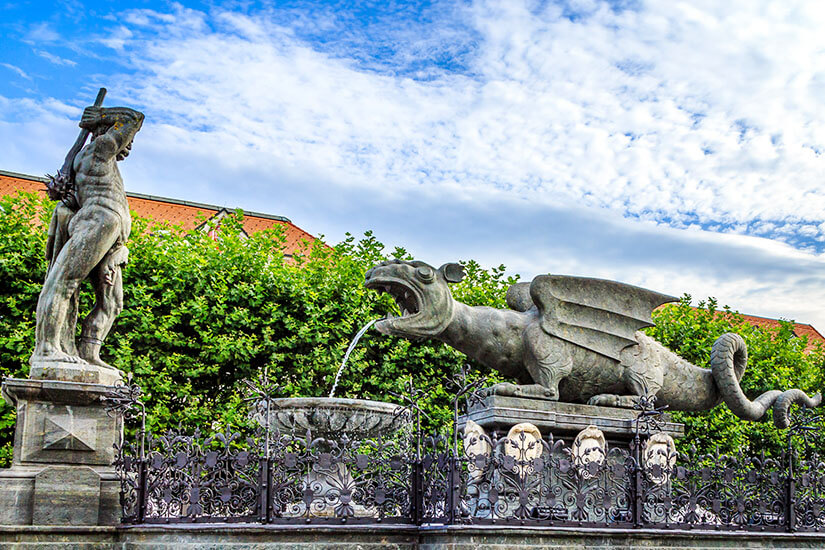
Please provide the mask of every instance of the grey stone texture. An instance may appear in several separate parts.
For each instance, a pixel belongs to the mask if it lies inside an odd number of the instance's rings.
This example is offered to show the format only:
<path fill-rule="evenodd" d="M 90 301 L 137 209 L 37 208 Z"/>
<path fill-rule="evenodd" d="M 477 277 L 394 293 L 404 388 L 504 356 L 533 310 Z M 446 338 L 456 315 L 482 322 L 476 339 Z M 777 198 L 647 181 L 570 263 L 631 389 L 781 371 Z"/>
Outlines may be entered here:
<path fill-rule="evenodd" d="M 35 476 L 32 524 L 37 525 L 98 525 L 99 513 L 101 476 L 89 467 L 51 466 L 42 470 Z"/>
<path fill-rule="evenodd" d="M 285 528 L 281 527 L 212 527 L 201 529 L 166 529 L 138 528 L 122 532 L 120 536 L 124 549 L 144 550 L 212 549 L 249 548 L 259 550 L 279 550 L 283 549 L 308 550 L 416 550 L 418 542 L 418 534 L 416 528 L 385 526 L 369 526 L 371 527 L 350 526 Z"/>
<path fill-rule="evenodd" d="M 475 527 L 424 527 L 420 529 L 385 525 L 288 527 L 271 526 L 255 527 L 241 525 L 211 526 L 178 526 L 120 528 L 108 527 L 54 527 L 50 526 L 0 527 L 0 550 L 19 550 L 37 547 L 58 550 L 225 550 L 233 549 L 272 550 L 407 550 L 584 550 L 594 548 L 617 550 L 640 550 L 797 549 L 804 550 L 825 549 L 825 534 L 788 534 L 664 531 L 635 530 L 631 531 L 610 531 L 602 529 L 550 528 L 520 528 L 493 526 Z"/>
<path fill-rule="evenodd" d="M 6 379 L 2 388 L 3 397 L 18 410 L 12 468 L 0 470 L 0 525 L 52 524 L 71 525 L 115 525 L 120 521 L 119 493 L 120 483 L 112 464 L 115 458 L 114 444 L 119 441 L 122 431 L 121 417 L 108 415 L 100 399 L 110 388 L 106 386 L 63 381 Z"/>
<path fill-rule="evenodd" d="M 120 371 L 113 369 L 106 369 L 93 365 L 78 363 L 56 361 L 34 362 L 30 368 L 30 378 L 40 380 L 56 380 L 94 384 L 98 384 L 110 386 L 118 383 L 123 379 Z"/>
<path fill-rule="evenodd" d="M 516 283 L 507 292 L 508 309 L 468 306 L 452 298 L 449 284 L 461 281 L 465 275 L 462 266 L 450 262 L 437 269 L 421 261 L 384 261 L 367 272 L 364 286 L 393 295 L 403 315 L 378 321 L 375 326 L 383 333 L 416 339 L 429 338 L 440 340 L 504 375 L 518 380 L 518 384 L 499 383 L 489 391 L 499 395 L 605 406 L 633 408 L 643 396 L 655 396 L 657 406 L 666 405 L 672 410 L 698 411 L 711 409 L 724 401 L 739 418 L 759 421 L 772 406 L 777 427 L 786 427 L 789 407 L 796 402 L 812 408 L 821 404 L 821 395 L 810 398 L 799 390 L 769 391 L 750 402 L 739 386 L 748 359 L 743 340 L 735 334 L 722 335 L 712 349 L 712 369 L 693 366 L 639 330 L 652 325 L 651 310 L 676 298 L 617 282 L 591 278 L 541 274 L 528 283 Z"/>
<path fill-rule="evenodd" d="M 46 380 L 5 379 L 2 387 L 3 397 L 17 409 L 13 465 L 59 464 L 77 464 L 110 467 L 115 458 L 114 443 L 119 441 L 122 425 L 121 419 L 107 413 L 100 399 L 110 388 L 102 385 Z"/>
<path fill-rule="evenodd" d="M 672 550 L 763 549 L 825 549 L 825 535 L 795 534 L 755 534 L 714 532 L 633 530 L 629 531 L 566 528 L 459 527 L 433 528 L 422 533 L 419 550 L 585 550 L 601 548 L 613 550 Z"/>
<path fill-rule="evenodd" d="M 371 437 L 396 431 L 407 424 L 406 416 L 398 414 L 401 406 L 391 403 L 357 399 L 318 397 L 284 398 L 274 399 L 269 402 L 269 427 L 282 433 L 304 434 L 308 429 L 316 436 L 328 437 L 345 433 L 362 437 Z M 267 404 L 264 400 L 257 404 L 256 421 L 265 426 Z"/>
<path fill-rule="evenodd" d="M 591 425 L 597 426 L 610 440 L 630 440 L 635 434 L 635 421 L 639 412 L 634 410 L 572 403 L 554 402 L 532 398 L 495 395 L 487 395 L 479 402 L 472 404 L 467 415 L 459 418 L 459 429 L 463 430 L 466 419 L 472 420 L 489 432 L 494 431 L 504 435 L 513 425 L 523 422 L 528 422 L 538 427 L 544 437 L 551 433 L 555 437 L 573 437 Z M 668 416 L 664 415 L 662 431 L 676 438 L 684 436 L 684 424 L 670 422 Z"/>

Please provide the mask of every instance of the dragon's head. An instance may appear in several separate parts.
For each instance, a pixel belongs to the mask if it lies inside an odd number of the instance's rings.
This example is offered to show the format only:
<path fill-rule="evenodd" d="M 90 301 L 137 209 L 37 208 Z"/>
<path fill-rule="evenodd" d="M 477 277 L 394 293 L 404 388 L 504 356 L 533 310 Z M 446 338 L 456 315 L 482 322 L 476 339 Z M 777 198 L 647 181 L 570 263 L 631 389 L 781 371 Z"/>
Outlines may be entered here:
<path fill-rule="evenodd" d="M 421 261 L 409 261 L 393 260 L 380 263 L 367 272 L 365 278 L 365 287 L 392 295 L 401 311 L 401 317 L 389 317 L 378 322 L 376 326 L 381 333 L 411 338 L 424 338 L 437 336 L 445 329 L 452 319 L 453 301 L 448 284 L 461 281 L 465 275 L 463 267 L 458 264 L 448 263 L 437 269 Z"/>

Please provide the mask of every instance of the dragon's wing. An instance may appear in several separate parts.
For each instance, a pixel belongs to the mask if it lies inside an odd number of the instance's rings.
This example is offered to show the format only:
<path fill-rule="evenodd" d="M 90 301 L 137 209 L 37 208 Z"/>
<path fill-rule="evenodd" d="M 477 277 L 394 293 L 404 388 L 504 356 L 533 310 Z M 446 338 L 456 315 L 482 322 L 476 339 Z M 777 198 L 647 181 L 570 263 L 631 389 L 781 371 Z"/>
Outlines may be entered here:
<path fill-rule="evenodd" d="M 547 333 L 618 361 L 622 350 L 636 342 L 634 334 L 639 329 L 653 325 L 651 311 L 664 303 L 678 301 L 677 298 L 641 288 L 609 280 L 559 275 L 539 275 L 530 284 L 530 295 L 539 310 L 541 327 Z"/>

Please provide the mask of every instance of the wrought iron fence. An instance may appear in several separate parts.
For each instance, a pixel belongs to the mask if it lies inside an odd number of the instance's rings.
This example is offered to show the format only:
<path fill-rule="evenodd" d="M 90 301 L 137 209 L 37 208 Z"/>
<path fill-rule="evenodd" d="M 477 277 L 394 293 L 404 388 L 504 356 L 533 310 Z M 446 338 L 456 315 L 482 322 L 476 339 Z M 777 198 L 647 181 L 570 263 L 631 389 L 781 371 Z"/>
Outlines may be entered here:
<path fill-rule="evenodd" d="M 825 531 L 825 467 L 822 421 L 803 409 L 788 434 L 788 449 L 777 457 L 677 452 L 657 428 L 658 414 L 651 406 L 639 412 L 637 435 L 629 446 L 608 448 L 545 438 L 523 431 L 513 437 L 477 436 L 422 436 L 420 429 L 377 438 L 358 438 L 344 432 L 333 438 L 304 433 L 272 433 L 261 431 L 244 440 L 235 432 L 210 436 L 171 434 L 120 446 L 116 465 L 122 482 L 123 523 L 234 522 L 314 524 L 324 523 L 459 524 L 496 524 L 776 531 Z M 411 404 L 406 411 L 420 414 Z"/>

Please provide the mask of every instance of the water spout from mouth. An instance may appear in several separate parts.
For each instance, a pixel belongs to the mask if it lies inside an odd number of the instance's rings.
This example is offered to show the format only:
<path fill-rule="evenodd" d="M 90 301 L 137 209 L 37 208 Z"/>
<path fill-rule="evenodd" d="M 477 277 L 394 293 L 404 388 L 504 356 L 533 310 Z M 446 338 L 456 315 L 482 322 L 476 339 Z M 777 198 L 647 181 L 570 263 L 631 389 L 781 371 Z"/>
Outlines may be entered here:
<path fill-rule="evenodd" d="M 351 353 L 364 333 L 375 323 L 382 319 L 373 319 L 360 329 L 351 342 L 345 354 L 342 362 L 336 374 L 332 388 L 329 394 L 329 398 L 333 397 L 343 370 Z"/>

